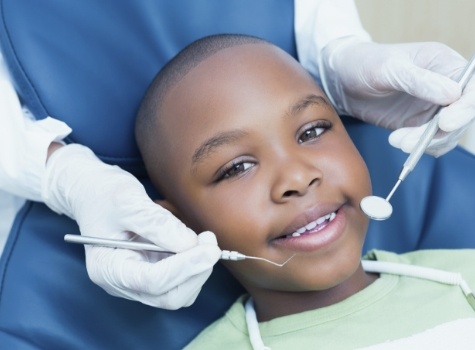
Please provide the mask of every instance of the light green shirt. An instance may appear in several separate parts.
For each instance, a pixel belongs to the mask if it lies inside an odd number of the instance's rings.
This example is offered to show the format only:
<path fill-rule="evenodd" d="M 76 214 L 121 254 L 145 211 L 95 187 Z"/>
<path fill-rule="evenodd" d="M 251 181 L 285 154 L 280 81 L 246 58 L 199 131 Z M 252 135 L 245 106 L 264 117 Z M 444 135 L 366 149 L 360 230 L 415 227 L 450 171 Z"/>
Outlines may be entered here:
<path fill-rule="evenodd" d="M 275 350 L 282 349 L 355 349 L 414 336 L 441 325 L 460 320 L 475 319 L 475 311 L 468 303 L 460 287 L 416 278 L 385 274 L 381 274 L 380 278 L 358 293 L 336 304 L 327 307 L 278 318 L 259 324 L 260 333 L 265 345 Z M 251 349 L 245 317 L 244 304 L 248 296 L 241 296 L 231 307 L 225 315 L 207 328 L 193 341 L 186 348 L 187 350 L 200 349 L 240 350 Z M 382 251 L 372 251 L 364 259 L 411 264 L 454 272 L 460 272 L 472 290 L 475 290 L 475 250 L 427 250 L 399 255 Z M 475 338 L 475 329 L 472 334 Z"/>

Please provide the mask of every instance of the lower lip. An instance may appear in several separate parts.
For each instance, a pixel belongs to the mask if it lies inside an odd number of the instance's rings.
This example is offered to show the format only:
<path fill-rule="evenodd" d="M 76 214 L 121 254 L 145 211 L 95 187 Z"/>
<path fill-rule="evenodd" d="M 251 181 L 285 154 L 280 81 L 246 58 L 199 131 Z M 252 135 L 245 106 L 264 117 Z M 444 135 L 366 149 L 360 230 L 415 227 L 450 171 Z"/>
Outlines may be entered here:
<path fill-rule="evenodd" d="M 346 225 L 346 218 L 342 207 L 336 213 L 335 218 L 320 230 L 307 232 L 303 235 L 296 237 L 280 238 L 272 240 L 272 244 L 274 244 L 292 251 L 309 252 L 321 249 L 330 245 L 341 237 L 343 236 Z"/>

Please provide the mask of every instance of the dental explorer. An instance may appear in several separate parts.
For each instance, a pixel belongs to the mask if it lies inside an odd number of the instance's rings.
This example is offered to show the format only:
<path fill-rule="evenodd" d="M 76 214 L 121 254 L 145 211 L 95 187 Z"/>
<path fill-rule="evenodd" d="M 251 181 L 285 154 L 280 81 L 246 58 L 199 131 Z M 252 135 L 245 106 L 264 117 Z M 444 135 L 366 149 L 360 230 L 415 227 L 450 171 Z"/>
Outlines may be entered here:
<path fill-rule="evenodd" d="M 175 252 L 167 251 L 160 247 L 150 243 L 120 240 L 108 239 L 86 236 L 66 234 L 64 237 L 65 242 L 90 245 L 123 249 L 138 250 L 152 251 L 170 254 L 176 254 Z M 295 255 L 290 256 L 287 260 L 282 263 L 278 263 L 261 257 L 247 256 L 236 251 L 222 250 L 221 255 L 222 260 L 240 261 L 241 260 L 250 259 L 263 261 L 269 263 L 278 267 L 282 267 L 288 263 Z"/>
<path fill-rule="evenodd" d="M 393 209 L 389 201 L 401 183 L 405 180 L 409 173 L 413 170 L 438 130 L 438 125 L 441 107 L 441 106 L 434 112 L 435 116 L 428 124 L 427 128 L 410 154 L 404 164 L 401 172 L 396 183 L 390 192 L 386 199 L 374 195 L 363 198 L 360 203 L 360 207 L 365 214 L 371 219 L 376 220 L 386 220 L 391 216 Z M 475 69 L 475 54 L 474 54 L 467 65 L 458 82 L 462 89 L 463 90 L 469 81 Z"/>

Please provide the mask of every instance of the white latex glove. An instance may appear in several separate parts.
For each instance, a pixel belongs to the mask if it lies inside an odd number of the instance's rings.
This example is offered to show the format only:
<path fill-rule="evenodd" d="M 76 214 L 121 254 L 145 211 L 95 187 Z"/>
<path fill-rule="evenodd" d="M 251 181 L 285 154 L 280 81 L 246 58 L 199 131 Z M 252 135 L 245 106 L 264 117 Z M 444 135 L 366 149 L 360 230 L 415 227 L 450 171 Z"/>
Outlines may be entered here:
<path fill-rule="evenodd" d="M 166 309 L 175 309 L 192 304 L 211 273 L 214 265 L 220 258 L 220 251 L 213 233 L 208 232 L 197 235 L 169 212 L 149 199 L 142 185 L 135 177 L 116 166 L 111 166 L 103 163 L 86 147 L 72 144 L 58 149 L 50 157 L 47 163 L 42 190 L 42 196 L 46 204 L 55 211 L 66 214 L 77 221 L 82 235 L 124 240 L 137 239 L 137 235 L 177 254 L 166 258 L 163 253 L 155 253 L 98 247 L 86 246 L 86 260 L 87 270 L 91 280 L 106 290 L 109 294 L 139 301 L 145 304 Z"/>
<path fill-rule="evenodd" d="M 454 148 L 463 130 L 475 116 L 475 79 L 470 80 L 461 97 L 461 87 L 454 81 L 459 78 L 467 62 L 461 55 L 443 44 L 433 43 L 379 44 L 360 40 L 354 37 L 347 37 L 331 41 L 323 50 L 319 67 L 322 82 L 328 94 L 340 113 L 354 116 L 372 124 L 393 130 L 399 129 L 390 135 L 390 143 L 406 152 L 410 152 L 425 127 L 419 127 L 429 121 L 438 105 L 447 106 L 441 114 L 439 126 L 444 132 L 458 131 L 453 133 L 438 135 L 438 139 L 432 142 L 427 152 L 439 156 Z"/>

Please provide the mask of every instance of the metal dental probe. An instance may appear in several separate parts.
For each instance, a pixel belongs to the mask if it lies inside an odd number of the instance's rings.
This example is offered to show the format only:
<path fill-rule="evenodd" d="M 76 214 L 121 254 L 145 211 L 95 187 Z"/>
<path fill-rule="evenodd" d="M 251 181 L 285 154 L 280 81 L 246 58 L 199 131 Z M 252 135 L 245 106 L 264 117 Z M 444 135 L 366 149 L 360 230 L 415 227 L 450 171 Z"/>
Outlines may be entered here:
<path fill-rule="evenodd" d="M 438 126 L 440 115 L 441 105 L 435 112 L 435 116 L 429 123 L 426 129 L 413 150 L 408 157 L 404 164 L 401 172 L 396 183 L 385 200 L 384 198 L 377 196 L 370 196 L 366 197 L 361 201 L 360 206 L 364 213 L 370 218 L 376 220 L 384 220 L 389 218 L 392 213 L 392 207 L 389 201 L 392 196 L 401 183 L 405 180 L 408 175 L 415 167 L 431 141 L 439 129 Z M 469 81 L 475 69 L 475 53 L 468 63 L 458 82 L 462 89 L 463 90 Z"/>
<path fill-rule="evenodd" d="M 170 254 L 176 254 L 176 252 L 167 251 L 160 247 L 150 243 L 130 241 L 109 239 L 86 236 L 66 234 L 64 237 L 65 242 L 107 247 L 124 249 L 152 251 Z M 227 260 L 236 261 L 248 259 L 259 260 L 264 261 L 279 267 L 282 267 L 290 261 L 295 255 L 290 256 L 284 263 L 278 263 L 261 257 L 247 256 L 236 251 L 222 250 L 221 257 L 222 260 Z"/>

